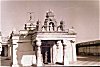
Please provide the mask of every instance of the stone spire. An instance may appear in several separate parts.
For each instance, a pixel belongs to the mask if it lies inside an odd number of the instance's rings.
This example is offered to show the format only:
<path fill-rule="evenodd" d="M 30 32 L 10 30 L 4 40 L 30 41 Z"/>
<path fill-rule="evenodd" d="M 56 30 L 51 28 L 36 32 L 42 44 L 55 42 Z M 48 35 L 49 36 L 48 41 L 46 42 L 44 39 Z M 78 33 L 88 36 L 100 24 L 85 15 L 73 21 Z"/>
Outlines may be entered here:
<path fill-rule="evenodd" d="M 30 16 L 29 17 L 29 21 L 32 21 L 33 18 L 32 15 L 34 12 L 28 12 Z"/>
<path fill-rule="evenodd" d="M 57 23 L 54 17 L 55 16 L 53 12 L 53 10 L 52 12 L 50 8 L 49 11 L 46 12 L 46 17 L 44 23 L 43 27 L 42 25 L 43 31 L 45 30 L 46 31 L 52 31 L 52 32 L 56 30 L 56 27 Z"/>
<path fill-rule="evenodd" d="M 29 20 L 25 25 L 24 29 L 27 30 L 34 30 L 36 26 L 34 25 L 32 20 L 33 18 L 32 17 L 32 13 L 35 13 L 33 12 L 28 12 L 30 16 L 29 15 Z"/>

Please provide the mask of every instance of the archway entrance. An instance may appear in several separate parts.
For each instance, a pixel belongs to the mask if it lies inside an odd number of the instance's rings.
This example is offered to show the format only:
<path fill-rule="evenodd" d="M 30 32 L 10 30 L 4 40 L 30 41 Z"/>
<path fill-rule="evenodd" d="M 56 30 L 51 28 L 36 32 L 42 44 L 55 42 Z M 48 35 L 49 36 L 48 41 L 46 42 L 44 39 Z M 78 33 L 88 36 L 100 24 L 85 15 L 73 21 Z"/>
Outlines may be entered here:
<path fill-rule="evenodd" d="M 52 48 L 55 43 L 55 41 L 42 41 L 41 50 L 43 61 L 44 64 L 52 63 L 53 62 L 52 58 L 53 60 L 53 48 Z"/>

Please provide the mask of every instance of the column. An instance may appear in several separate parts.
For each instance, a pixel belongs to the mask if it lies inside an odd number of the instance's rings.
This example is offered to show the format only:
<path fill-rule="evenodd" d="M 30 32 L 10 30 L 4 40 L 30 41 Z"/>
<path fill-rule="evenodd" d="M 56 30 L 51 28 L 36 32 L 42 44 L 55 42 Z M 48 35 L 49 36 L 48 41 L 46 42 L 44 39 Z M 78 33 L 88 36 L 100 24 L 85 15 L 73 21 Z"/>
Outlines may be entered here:
<path fill-rule="evenodd" d="M 68 57 L 67 53 L 68 55 L 67 48 L 67 44 L 68 46 L 67 42 L 69 42 L 67 40 L 63 40 L 64 50 L 63 49 L 64 55 L 63 53 L 64 57 L 63 59 L 64 65 L 64 66 L 68 66 L 69 65 L 69 61 Z"/>
<path fill-rule="evenodd" d="M 63 63 L 63 47 L 61 41 L 61 40 L 57 42 L 57 62 L 62 63 Z"/>
<path fill-rule="evenodd" d="M 40 45 L 41 47 L 41 40 L 37 40 L 36 44 L 37 46 L 37 66 L 42 66 L 42 57 L 41 50 Z"/>
<path fill-rule="evenodd" d="M 6 58 L 8 55 L 8 48 L 9 47 L 5 46 L 5 53 L 4 51 Z"/>
<path fill-rule="evenodd" d="M 47 31 L 49 31 L 49 26 L 47 26 Z"/>
<path fill-rule="evenodd" d="M 76 50 L 76 45 L 75 41 L 71 40 L 72 50 L 72 60 L 73 62 L 77 61 Z"/>
<path fill-rule="evenodd" d="M 2 47 L 2 43 L 1 34 L 0 36 L 0 54 L 1 56 Z"/>
<path fill-rule="evenodd" d="M 1 65 L 1 55 L 2 47 L 2 43 L 1 34 L 0 37 L 0 67 Z"/>
<path fill-rule="evenodd" d="M 19 36 L 13 36 L 12 39 L 12 63 L 13 61 L 12 67 L 20 67 L 18 63 L 17 54 L 18 43 L 17 43 L 19 39 Z"/>
<path fill-rule="evenodd" d="M 51 47 L 50 50 L 51 62 L 52 64 L 53 62 L 53 54 L 52 56 L 53 52 L 53 47 Z"/>
<path fill-rule="evenodd" d="M 17 57 L 17 53 L 16 55 L 17 49 L 16 51 L 17 45 L 14 44 L 13 47 L 13 63 L 12 67 L 19 67 Z"/>
<path fill-rule="evenodd" d="M 12 46 L 8 45 L 8 58 L 12 59 L 11 58 L 11 47 Z"/>
<path fill-rule="evenodd" d="M 57 60 L 57 47 L 55 43 L 53 46 L 53 63 L 55 64 Z"/>

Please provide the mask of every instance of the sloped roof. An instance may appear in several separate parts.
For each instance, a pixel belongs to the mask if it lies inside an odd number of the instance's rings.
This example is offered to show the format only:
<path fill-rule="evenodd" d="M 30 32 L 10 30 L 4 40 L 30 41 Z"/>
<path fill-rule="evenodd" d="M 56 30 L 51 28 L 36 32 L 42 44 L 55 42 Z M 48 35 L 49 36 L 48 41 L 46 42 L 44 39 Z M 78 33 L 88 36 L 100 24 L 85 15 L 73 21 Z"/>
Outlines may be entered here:
<path fill-rule="evenodd" d="M 89 41 L 76 44 L 79 46 L 90 45 L 100 45 L 100 40 L 95 40 L 93 41 Z"/>

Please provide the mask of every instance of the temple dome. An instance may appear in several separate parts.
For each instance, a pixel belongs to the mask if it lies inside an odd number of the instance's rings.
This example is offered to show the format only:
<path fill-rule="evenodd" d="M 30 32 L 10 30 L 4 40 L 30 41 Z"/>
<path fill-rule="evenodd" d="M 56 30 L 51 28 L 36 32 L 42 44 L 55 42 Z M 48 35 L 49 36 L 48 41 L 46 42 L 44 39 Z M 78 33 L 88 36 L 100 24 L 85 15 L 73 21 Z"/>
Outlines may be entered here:
<path fill-rule="evenodd" d="M 47 19 L 49 17 L 54 17 L 54 15 L 53 11 L 49 10 L 50 11 L 47 11 L 46 15 Z"/>

